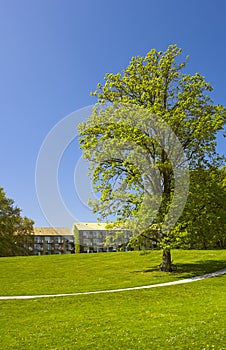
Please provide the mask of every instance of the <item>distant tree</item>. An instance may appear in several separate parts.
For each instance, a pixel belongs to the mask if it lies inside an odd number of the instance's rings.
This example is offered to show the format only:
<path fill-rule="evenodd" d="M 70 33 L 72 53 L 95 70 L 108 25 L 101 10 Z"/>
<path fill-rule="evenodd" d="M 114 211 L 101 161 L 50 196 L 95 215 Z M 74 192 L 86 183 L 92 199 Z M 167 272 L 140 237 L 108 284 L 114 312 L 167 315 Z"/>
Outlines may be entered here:
<path fill-rule="evenodd" d="M 180 170 L 184 168 L 187 161 L 191 170 L 213 166 L 219 166 L 220 158 L 216 151 L 216 133 L 223 128 L 225 122 L 226 110 L 222 105 L 214 105 L 209 96 L 212 88 L 199 73 L 192 75 L 181 72 L 187 62 L 178 62 L 178 58 L 183 51 L 175 45 L 171 45 L 165 52 L 159 52 L 153 49 L 144 57 L 133 57 L 127 68 L 122 73 L 112 74 L 106 74 L 104 85 L 98 84 L 97 90 L 92 94 L 97 97 L 97 104 L 88 120 L 79 126 L 80 142 L 84 157 L 90 161 L 92 178 L 96 191 L 100 193 L 100 198 L 93 202 L 93 210 L 101 215 L 102 219 L 112 215 L 116 216 L 114 225 L 123 225 L 132 229 L 135 237 L 142 237 L 151 241 L 156 241 L 159 247 L 163 249 L 163 258 L 161 266 L 162 271 L 172 271 L 172 264 L 170 250 L 180 242 L 184 235 L 184 231 L 175 230 L 169 223 L 175 221 L 174 212 L 184 205 L 179 201 L 187 194 L 183 190 L 183 180 L 180 185 L 181 199 L 178 190 L 177 184 L 180 179 Z M 186 156 L 186 162 L 182 156 L 174 134 L 178 139 L 181 147 Z M 177 194 L 177 204 L 173 202 Z M 158 201 L 160 192 L 162 201 Z"/>
<path fill-rule="evenodd" d="M 21 209 L 14 205 L 14 201 L 6 197 L 5 193 L 2 187 L 0 187 L 0 256 L 5 256 L 22 255 L 30 253 L 26 246 L 26 241 L 29 236 L 33 231 L 33 226 L 34 222 L 26 217 L 21 217 Z"/>

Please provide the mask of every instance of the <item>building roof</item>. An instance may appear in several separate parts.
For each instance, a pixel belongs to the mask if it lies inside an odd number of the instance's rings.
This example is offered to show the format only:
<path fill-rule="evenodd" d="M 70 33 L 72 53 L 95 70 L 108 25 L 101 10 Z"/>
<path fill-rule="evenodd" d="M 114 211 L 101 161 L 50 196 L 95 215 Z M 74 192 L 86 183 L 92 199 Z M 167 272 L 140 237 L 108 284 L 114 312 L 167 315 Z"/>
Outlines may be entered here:
<path fill-rule="evenodd" d="M 73 225 L 80 231 L 93 231 L 104 230 L 108 230 L 110 229 L 106 228 L 106 223 L 100 223 L 94 222 L 96 223 L 90 222 L 77 222 Z"/>
<path fill-rule="evenodd" d="M 34 235 L 47 236 L 68 236 L 73 235 L 72 230 L 69 228 L 60 228 L 42 227 L 34 227 Z"/>
<path fill-rule="evenodd" d="M 97 231 L 99 230 L 114 231 L 124 230 L 126 231 L 128 230 L 118 227 L 111 227 L 107 226 L 110 224 L 106 223 L 90 222 L 76 222 L 72 225 L 75 227 L 80 231 Z"/>

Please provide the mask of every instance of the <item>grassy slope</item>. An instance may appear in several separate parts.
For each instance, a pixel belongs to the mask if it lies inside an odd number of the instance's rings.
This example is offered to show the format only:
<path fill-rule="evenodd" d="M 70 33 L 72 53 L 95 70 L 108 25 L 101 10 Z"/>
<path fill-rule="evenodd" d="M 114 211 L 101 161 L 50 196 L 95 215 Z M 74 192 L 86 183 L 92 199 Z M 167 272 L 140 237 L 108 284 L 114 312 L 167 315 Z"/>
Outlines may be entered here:
<path fill-rule="evenodd" d="M 0 349 L 65 349 L 126 349 L 177 349 L 196 350 L 212 349 L 221 350 L 226 349 L 225 328 L 225 316 L 226 304 L 225 289 L 226 275 L 185 285 L 171 286 L 149 290 L 143 290 L 111 294 L 28 300 L 6 301 L 0 301 L 0 318 L 1 322 L 0 343 Z M 51 257 L 0 259 L 1 274 L 4 278 L 1 284 L 1 290 L 5 290 L 3 285 L 9 285 L 12 277 L 14 282 L 10 293 L 21 294 L 26 287 L 37 295 L 39 290 L 50 292 L 65 291 L 64 286 L 69 291 L 89 289 L 96 290 L 111 287 L 122 287 L 126 277 L 126 285 L 135 285 L 150 282 L 156 283 L 171 279 L 182 278 L 224 267 L 225 251 L 207 252 L 175 251 L 173 255 L 178 265 L 178 273 L 162 275 L 154 270 L 159 261 L 159 252 L 155 252 L 142 256 L 138 253 L 118 254 L 99 254 L 64 257 L 55 256 Z M 78 281 L 73 284 L 67 278 Z M 34 285 L 30 286 L 33 279 Z"/>
<path fill-rule="evenodd" d="M 158 271 L 158 265 L 161 261 L 161 251 L 154 251 L 143 255 L 139 252 L 90 254 L 34 257 L 26 257 L 0 258 L 0 274 L 1 278 L 0 291 L 0 295 L 24 295 L 65 293 L 129 287 L 165 282 L 211 272 L 226 266 L 226 251 L 190 251 L 174 250 L 173 257 L 177 266 L 177 271 L 172 273 L 162 273 Z"/>

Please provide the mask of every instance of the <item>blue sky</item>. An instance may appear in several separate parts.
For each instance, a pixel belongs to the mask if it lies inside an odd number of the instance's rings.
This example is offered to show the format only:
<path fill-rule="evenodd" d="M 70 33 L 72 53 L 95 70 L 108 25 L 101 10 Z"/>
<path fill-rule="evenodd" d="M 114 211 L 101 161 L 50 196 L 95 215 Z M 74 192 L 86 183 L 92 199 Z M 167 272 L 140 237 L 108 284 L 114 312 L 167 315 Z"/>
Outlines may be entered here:
<path fill-rule="evenodd" d="M 214 88 L 212 96 L 215 103 L 226 105 L 225 97 L 226 85 L 226 42 L 225 38 L 226 28 L 226 2 L 222 0 L 192 0 L 188 1 L 180 0 L 142 0 L 138 1 L 130 0 L 96 0 L 0 0 L 0 116 L 1 126 L 0 149 L 0 186 L 4 187 L 8 197 L 13 198 L 18 206 L 22 208 L 23 214 L 33 219 L 37 226 L 48 226 L 49 222 L 45 218 L 39 206 L 35 185 L 35 175 L 36 163 L 40 148 L 46 136 L 57 123 L 74 111 L 95 103 L 95 98 L 89 95 L 107 72 L 117 73 L 127 66 L 132 56 L 144 55 L 153 47 L 164 51 L 169 44 L 175 43 L 183 49 L 184 56 L 190 55 L 187 71 L 191 73 L 200 72 Z M 86 221 L 96 220 L 89 210 L 79 199 L 74 186 L 74 173 L 80 154 L 76 140 L 66 148 L 59 167 L 59 185 L 62 198 L 75 220 Z M 71 219 L 63 216 L 56 208 L 56 218 L 53 224 L 57 226 L 71 226 Z M 46 190 L 46 201 L 54 208 L 54 203 Z M 224 153 L 224 141 L 221 137 L 218 148 Z M 83 169 L 80 165 L 81 187 L 82 186 Z M 84 191 L 88 182 L 85 178 L 83 186 Z"/>

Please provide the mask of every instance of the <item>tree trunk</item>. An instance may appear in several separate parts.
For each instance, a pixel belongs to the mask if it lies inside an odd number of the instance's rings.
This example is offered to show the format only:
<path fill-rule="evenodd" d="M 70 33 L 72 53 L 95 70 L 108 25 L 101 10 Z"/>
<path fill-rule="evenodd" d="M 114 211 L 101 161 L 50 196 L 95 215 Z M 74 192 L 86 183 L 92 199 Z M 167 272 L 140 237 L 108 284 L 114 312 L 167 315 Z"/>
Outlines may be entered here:
<path fill-rule="evenodd" d="M 161 270 L 161 271 L 168 272 L 172 272 L 172 267 L 171 254 L 170 249 L 163 249 L 162 260 L 162 262 L 160 266 Z"/>

